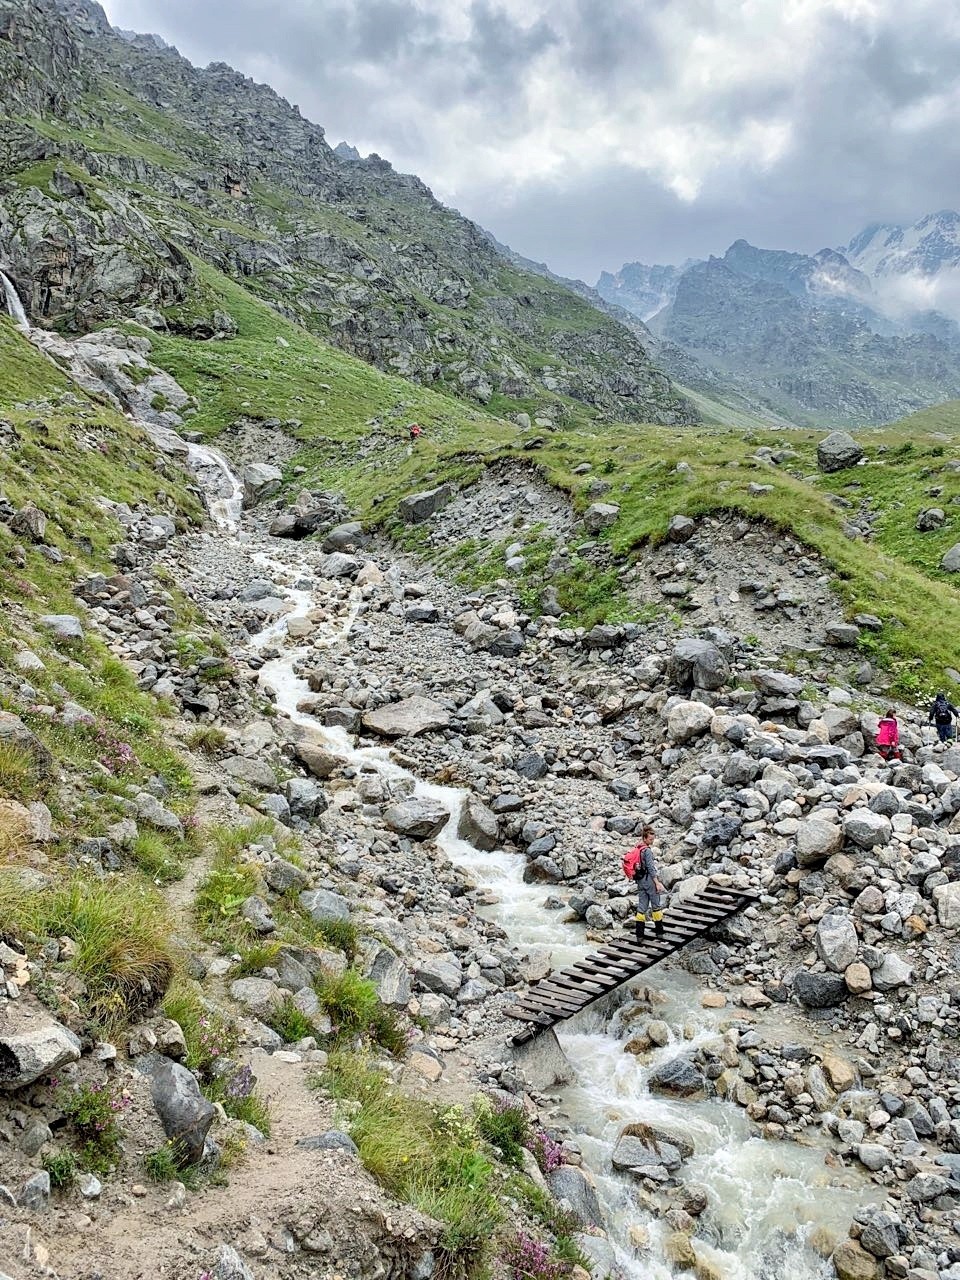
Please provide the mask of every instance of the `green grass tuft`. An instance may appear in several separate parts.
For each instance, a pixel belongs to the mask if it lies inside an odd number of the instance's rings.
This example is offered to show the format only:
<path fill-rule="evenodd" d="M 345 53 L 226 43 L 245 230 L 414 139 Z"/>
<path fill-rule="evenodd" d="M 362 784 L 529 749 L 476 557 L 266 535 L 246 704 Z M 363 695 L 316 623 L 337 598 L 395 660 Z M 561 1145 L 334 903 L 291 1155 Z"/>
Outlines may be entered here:
<path fill-rule="evenodd" d="M 164 995 L 173 977 L 175 966 L 171 926 L 164 903 L 157 895 L 120 876 L 99 882 L 89 880 L 79 874 L 50 888 L 24 891 L 14 872 L 0 870 L 0 928 L 22 933 L 31 932 L 41 939 L 69 938 L 76 950 L 67 963 L 85 985 L 84 1003 L 89 1017 L 102 1030 L 117 1029 L 143 1015 Z"/>

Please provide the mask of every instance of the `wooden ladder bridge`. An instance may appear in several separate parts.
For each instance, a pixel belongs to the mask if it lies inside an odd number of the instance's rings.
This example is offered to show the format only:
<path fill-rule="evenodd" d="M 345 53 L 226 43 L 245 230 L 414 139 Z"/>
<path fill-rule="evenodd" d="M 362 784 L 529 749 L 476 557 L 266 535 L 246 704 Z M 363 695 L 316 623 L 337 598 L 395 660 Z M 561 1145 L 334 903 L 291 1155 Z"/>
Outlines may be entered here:
<path fill-rule="evenodd" d="M 504 1010 L 506 1015 L 528 1025 L 511 1038 L 514 1045 L 521 1045 L 540 1033 L 573 1016 L 614 989 L 680 950 L 688 943 L 704 935 L 714 926 L 739 912 L 757 900 L 757 895 L 711 885 L 689 897 L 677 900 L 665 909 L 663 937 L 656 937 L 649 922 L 643 943 L 637 944 L 631 933 L 605 944 L 578 963 L 531 984 L 518 1003 Z"/>

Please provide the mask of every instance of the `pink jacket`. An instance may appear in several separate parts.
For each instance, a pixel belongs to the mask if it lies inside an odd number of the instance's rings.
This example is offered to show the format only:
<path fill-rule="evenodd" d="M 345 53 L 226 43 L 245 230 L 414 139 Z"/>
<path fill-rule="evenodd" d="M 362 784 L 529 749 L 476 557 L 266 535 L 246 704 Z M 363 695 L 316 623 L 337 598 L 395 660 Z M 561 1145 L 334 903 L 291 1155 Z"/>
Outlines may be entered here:
<path fill-rule="evenodd" d="M 897 720 L 892 718 L 883 718 L 879 722 L 876 738 L 876 742 L 878 746 L 884 746 L 897 745 L 899 741 L 899 728 Z"/>

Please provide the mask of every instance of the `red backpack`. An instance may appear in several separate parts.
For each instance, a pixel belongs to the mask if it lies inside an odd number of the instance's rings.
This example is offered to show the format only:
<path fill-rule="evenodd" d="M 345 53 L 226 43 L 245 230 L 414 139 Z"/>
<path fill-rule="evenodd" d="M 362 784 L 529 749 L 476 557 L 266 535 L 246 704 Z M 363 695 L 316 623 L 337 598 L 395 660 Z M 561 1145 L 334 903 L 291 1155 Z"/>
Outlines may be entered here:
<path fill-rule="evenodd" d="M 622 867 L 624 875 L 630 880 L 634 880 L 639 865 L 643 854 L 649 846 L 640 843 L 624 854 L 622 861 Z"/>

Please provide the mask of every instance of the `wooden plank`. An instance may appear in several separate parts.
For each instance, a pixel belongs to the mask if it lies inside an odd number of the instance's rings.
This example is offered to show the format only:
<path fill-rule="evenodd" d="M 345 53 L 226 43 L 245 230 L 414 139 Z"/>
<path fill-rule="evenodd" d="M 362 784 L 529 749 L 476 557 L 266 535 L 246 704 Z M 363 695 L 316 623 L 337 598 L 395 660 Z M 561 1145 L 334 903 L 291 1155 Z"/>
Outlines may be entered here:
<path fill-rule="evenodd" d="M 523 1007 L 531 1009 L 541 1008 L 547 1011 L 558 1010 L 562 1015 L 579 1010 L 582 1006 L 580 999 L 572 998 L 565 999 L 552 992 L 532 992 L 529 996 L 524 998 L 522 1003 Z"/>

